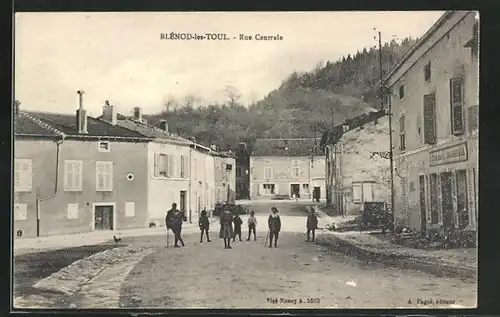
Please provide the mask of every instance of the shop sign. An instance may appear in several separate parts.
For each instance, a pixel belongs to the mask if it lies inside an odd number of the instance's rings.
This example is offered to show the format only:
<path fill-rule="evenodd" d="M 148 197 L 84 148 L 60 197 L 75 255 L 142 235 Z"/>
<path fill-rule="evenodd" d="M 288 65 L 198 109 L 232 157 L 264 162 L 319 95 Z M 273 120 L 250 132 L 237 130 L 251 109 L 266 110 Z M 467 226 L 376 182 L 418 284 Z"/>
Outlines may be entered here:
<path fill-rule="evenodd" d="M 434 166 L 439 165 L 459 162 L 468 160 L 467 143 L 465 142 L 460 144 L 433 151 L 430 152 L 430 166 Z"/>

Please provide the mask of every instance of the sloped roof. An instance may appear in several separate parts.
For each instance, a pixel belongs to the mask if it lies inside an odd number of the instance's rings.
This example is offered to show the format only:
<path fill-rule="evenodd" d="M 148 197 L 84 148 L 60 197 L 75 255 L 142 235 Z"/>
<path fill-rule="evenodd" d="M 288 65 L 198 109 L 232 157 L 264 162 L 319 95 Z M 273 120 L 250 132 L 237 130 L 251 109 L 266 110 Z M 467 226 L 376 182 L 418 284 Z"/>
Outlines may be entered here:
<path fill-rule="evenodd" d="M 20 114 L 15 116 L 14 125 L 14 130 L 16 135 L 34 136 L 38 136 L 55 137 L 61 135 L 54 130 L 46 125 L 42 125 L 38 124 L 33 120 L 27 116 L 23 113 L 18 113 Z"/>
<path fill-rule="evenodd" d="M 314 149 L 315 145 L 319 145 L 320 138 L 290 138 L 286 139 L 258 139 L 255 143 L 252 151 L 251 156 L 280 156 L 284 157 L 295 156 L 308 156 L 312 154 Z M 316 154 L 322 154 L 318 147 Z"/>
<path fill-rule="evenodd" d="M 119 114 L 117 116 L 118 119 L 117 122 L 118 125 L 131 130 L 136 131 L 148 137 L 153 138 L 158 138 L 168 140 L 172 140 L 182 142 L 191 143 L 190 141 L 184 138 L 176 136 L 172 134 L 166 132 L 159 128 L 153 126 L 146 123 L 137 121 Z"/>
<path fill-rule="evenodd" d="M 87 116 L 87 135 L 78 134 L 78 130 L 76 124 L 76 116 L 74 115 L 54 113 L 45 112 L 23 111 L 24 115 L 30 118 L 39 124 L 41 123 L 50 127 L 68 136 L 77 137 L 89 137 L 87 136 L 104 137 L 141 138 L 146 138 L 147 136 L 135 131 L 116 125 L 111 124 L 101 120 Z M 24 119 L 22 124 L 26 125 L 26 130 L 29 124 L 33 128 L 35 128 Z"/>

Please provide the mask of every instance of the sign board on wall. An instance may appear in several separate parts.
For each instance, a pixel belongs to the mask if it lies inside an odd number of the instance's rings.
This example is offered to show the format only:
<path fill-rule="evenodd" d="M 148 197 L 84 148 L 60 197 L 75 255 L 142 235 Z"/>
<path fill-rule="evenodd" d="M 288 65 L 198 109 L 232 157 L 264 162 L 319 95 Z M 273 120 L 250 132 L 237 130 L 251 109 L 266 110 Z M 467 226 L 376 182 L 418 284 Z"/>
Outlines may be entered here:
<path fill-rule="evenodd" d="M 446 164 L 459 162 L 468 160 L 467 144 L 468 143 L 464 142 L 457 145 L 452 146 L 430 152 L 430 166 L 434 166 Z"/>

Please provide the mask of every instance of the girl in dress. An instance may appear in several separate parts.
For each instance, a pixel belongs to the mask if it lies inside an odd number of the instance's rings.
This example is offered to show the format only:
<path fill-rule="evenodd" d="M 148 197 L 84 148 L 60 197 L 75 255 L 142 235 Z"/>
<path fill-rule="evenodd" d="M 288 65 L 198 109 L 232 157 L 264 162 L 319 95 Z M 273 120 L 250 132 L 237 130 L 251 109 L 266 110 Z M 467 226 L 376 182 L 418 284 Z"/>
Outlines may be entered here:
<path fill-rule="evenodd" d="M 232 227 L 233 220 L 233 216 L 229 209 L 227 208 L 226 208 L 220 218 L 220 223 L 221 227 L 219 236 L 224 239 L 225 249 L 231 249 L 230 242 L 233 236 L 233 225 Z"/>

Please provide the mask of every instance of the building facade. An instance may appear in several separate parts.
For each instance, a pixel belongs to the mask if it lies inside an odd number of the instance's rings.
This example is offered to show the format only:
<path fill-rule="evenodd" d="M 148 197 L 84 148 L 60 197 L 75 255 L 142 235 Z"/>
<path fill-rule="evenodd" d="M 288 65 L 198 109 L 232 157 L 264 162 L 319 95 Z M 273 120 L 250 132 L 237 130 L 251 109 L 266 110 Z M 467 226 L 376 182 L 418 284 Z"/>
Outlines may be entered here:
<path fill-rule="evenodd" d="M 111 230 L 143 227 L 147 221 L 147 197 L 145 188 L 147 187 L 147 145 L 149 139 L 140 134 L 130 130 L 109 124 L 85 115 L 85 109 L 79 108 L 76 116 L 46 113 L 24 112 L 17 111 L 15 118 L 14 167 L 14 234 L 18 237 L 30 237 L 85 232 L 97 230 Z M 129 153 L 137 153 L 132 158 Z"/>
<path fill-rule="evenodd" d="M 240 142 L 238 150 L 236 154 L 236 199 L 249 199 L 250 197 L 249 187 L 250 181 L 250 153 L 247 144 L 244 142 Z"/>
<path fill-rule="evenodd" d="M 250 159 L 250 199 L 255 200 L 261 199 L 294 198 L 312 200 L 315 198 L 319 200 L 324 199 L 326 194 L 325 185 L 325 158 L 323 153 L 319 151 L 316 145 L 319 139 L 309 138 L 303 138 L 299 139 L 258 139 L 255 144 Z"/>
<path fill-rule="evenodd" d="M 218 203 L 226 202 L 230 204 L 234 204 L 236 197 L 236 159 L 232 153 L 222 153 L 218 152 L 220 153 L 214 155 L 214 165 L 215 192 L 215 202 Z"/>
<path fill-rule="evenodd" d="M 446 233 L 455 230 L 466 231 L 474 233 L 477 229 L 478 209 L 478 152 L 479 72 L 479 40 L 477 12 L 450 11 L 445 13 L 415 45 L 386 77 L 385 81 L 390 93 L 387 101 L 391 103 L 393 118 L 395 205 L 394 211 L 395 225 L 405 225 L 421 231 L 436 230 Z"/>

